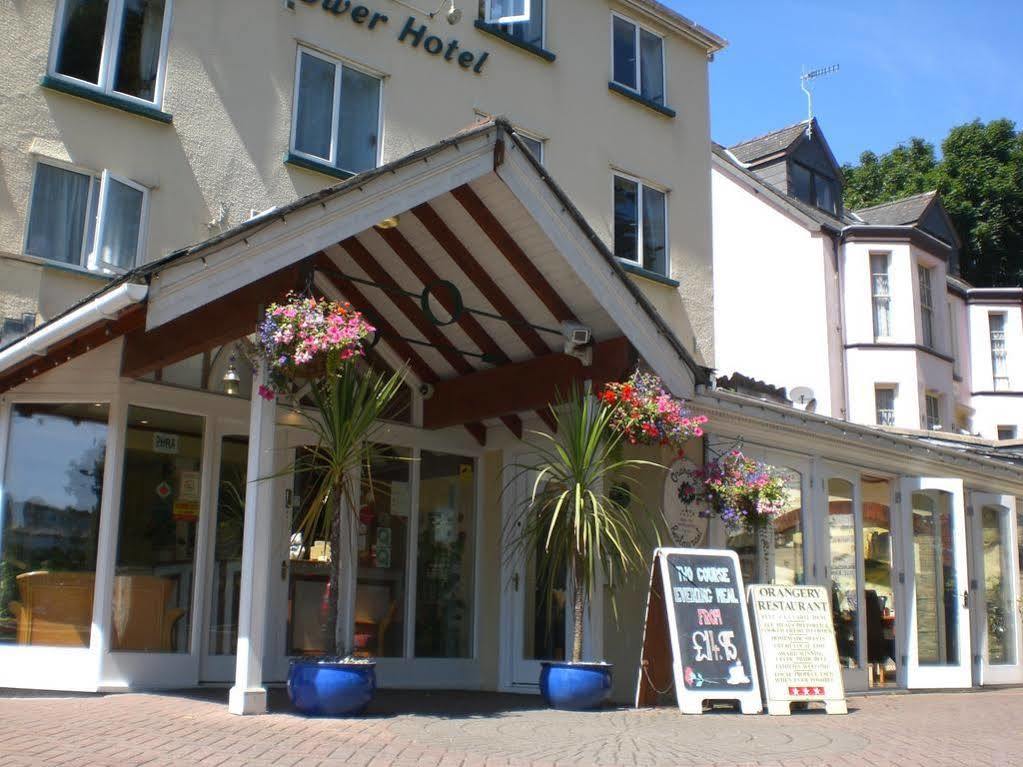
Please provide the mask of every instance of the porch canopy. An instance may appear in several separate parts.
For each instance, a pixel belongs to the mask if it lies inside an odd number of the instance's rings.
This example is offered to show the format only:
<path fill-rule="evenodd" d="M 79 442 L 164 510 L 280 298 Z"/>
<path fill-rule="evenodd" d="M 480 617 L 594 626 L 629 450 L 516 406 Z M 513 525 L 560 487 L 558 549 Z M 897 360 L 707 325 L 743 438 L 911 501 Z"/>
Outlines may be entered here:
<path fill-rule="evenodd" d="M 282 207 L 272 209 L 223 234 L 134 271 L 67 314 L 94 315 L 75 323 L 62 316 L 0 353 L 0 393 L 118 335 L 125 335 L 122 376 L 136 378 L 253 333 L 263 307 L 293 289 L 314 291 L 363 311 L 378 329 L 377 351 L 391 366 L 408 363 L 411 381 L 425 393 L 421 426 L 431 429 L 462 425 L 484 444 L 487 428 L 502 424 L 520 438 L 524 414 L 535 413 L 551 426 L 547 404 L 575 380 L 607 381 L 623 375 L 641 356 L 678 396 L 690 396 L 704 373 L 560 189 L 537 162 L 506 121 L 499 119 L 483 123 L 433 146 Z M 101 306 L 104 296 L 135 284 L 135 291 L 113 308 Z M 565 346 L 575 330 L 590 331 L 590 343 Z M 50 327 L 62 322 L 71 329 L 63 336 Z"/>
<path fill-rule="evenodd" d="M 406 364 L 423 403 L 412 424 L 427 429 L 464 428 L 482 445 L 491 432 L 521 438 L 524 420 L 553 427 L 548 404 L 575 382 L 618 380 L 642 358 L 677 396 L 689 397 L 707 377 L 602 242 L 505 121 L 485 122 L 438 144 L 261 215 L 229 231 L 132 272 L 0 352 L 0 394 L 105 343 L 123 337 L 122 378 L 138 378 L 254 333 L 264 307 L 292 290 L 315 292 L 362 310 L 378 330 L 374 353 L 393 367 Z M 274 500 L 269 482 L 246 485 L 236 677 L 229 708 L 238 714 L 265 711 L 262 665 L 266 631 Z M 250 407 L 248 477 L 271 476 L 276 417 L 275 404 L 256 395 L 257 370 Z M 342 588 L 340 607 L 351 602 Z"/>

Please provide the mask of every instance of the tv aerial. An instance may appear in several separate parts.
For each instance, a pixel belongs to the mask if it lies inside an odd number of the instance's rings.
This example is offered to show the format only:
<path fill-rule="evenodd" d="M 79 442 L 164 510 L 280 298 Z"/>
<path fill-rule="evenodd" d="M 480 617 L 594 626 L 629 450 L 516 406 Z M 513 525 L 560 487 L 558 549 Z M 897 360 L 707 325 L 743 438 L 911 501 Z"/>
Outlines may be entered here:
<path fill-rule="evenodd" d="M 815 80 L 820 78 L 837 72 L 840 68 L 838 64 L 827 66 L 808 71 L 804 68 L 800 78 L 801 88 L 807 97 L 808 103 L 807 137 L 812 137 L 812 124 L 814 117 L 812 89 L 808 86 Z"/>

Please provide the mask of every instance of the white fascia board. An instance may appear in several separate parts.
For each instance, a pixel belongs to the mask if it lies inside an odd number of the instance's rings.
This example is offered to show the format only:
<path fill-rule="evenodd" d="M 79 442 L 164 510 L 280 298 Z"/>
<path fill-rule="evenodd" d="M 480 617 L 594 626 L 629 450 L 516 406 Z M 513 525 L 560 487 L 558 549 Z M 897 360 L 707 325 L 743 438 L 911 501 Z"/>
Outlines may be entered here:
<path fill-rule="evenodd" d="M 623 282 L 627 278 L 608 263 L 571 216 L 567 215 L 561 202 L 550 187 L 520 151 L 507 152 L 505 162 L 497 168 L 497 174 L 528 211 L 586 287 L 620 328 L 639 353 L 676 396 L 689 398 L 695 390 L 695 375 L 671 343 L 652 320 L 647 310 Z"/>
<path fill-rule="evenodd" d="M 45 355 L 49 347 L 100 321 L 114 319 L 121 311 L 144 300 L 149 292 L 146 284 L 126 282 L 101 293 L 75 309 L 43 325 L 0 352 L 0 373 L 30 357 Z"/>
<path fill-rule="evenodd" d="M 803 411 L 731 392 L 701 388 L 690 404 L 695 410 L 710 417 L 708 433 L 720 431 L 758 443 L 765 441 L 778 450 L 817 456 L 886 474 L 921 476 L 953 476 L 963 478 L 969 486 L 1023 495 L 1023 467 L 888 433 L 882 430 Z"/>
<path fill-rule="evenodd" d="M 304 207 L 288 212 L 266 226 L 199 257 L 171 264 L 153 275 L 147 320 L 147 330 L 151 330 L 225 295 L 368 229 L 384 219 L 402 214 L 451 190 L 493 172 L 495 135 L 500 129 L 496 128 L 445 148 L 416 162 L 369 179 L 366 183 L 344 190 L 332 198 L 312 200 Z"/>

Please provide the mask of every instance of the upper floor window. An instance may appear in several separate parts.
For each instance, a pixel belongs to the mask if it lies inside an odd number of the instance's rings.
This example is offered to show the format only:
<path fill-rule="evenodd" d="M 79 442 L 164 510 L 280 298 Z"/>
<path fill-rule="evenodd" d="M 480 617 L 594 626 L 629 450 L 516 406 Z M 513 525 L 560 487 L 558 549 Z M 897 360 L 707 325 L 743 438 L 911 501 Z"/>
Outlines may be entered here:
<path fill-rule="evenodd" d="M 666 193 L 635 179 L 622 175 L 614 174 L 614 253 L 619 258 L 661 275 L 668 276 L 667 237 L 667 216 Z"/>
<path fill-rule="evenodd" d="M 941 430 L 940 400 L 940 395 L 928 393 L 925 396 L 925 427 L 929 430 Z"/>
<path fill-rule="evenodd" d="M 613 80 L 616 84 L 633 91 L 648 100 L 661 105 L 665 105 L 665 70 L 663 46 L 663 38 L 618 15 L 612 15 Z"/>
<path fill-rule="evenodd" d="M 64 0 L 59 4 L 50 63 L 50 74 L 70 79 L 105 93 L 159 105 L 162 99 L 171 0 Z"/>
<path fill-rule="evenodd" d="M 835 180 L 806 166 L 794 161 L 789 161 L 790 191 L 793 196 L 802 201 L 835 215 L 838 213 L 838 197 Z"/>
<path fill-rule="evenodd" d="M 999 425 L 997 428 L 997 436 L 998 440 L 1013 440 L 1017 439 L 1017 427 L 1013 425 Z"/>
<path fill-rule="evenodd" d="M 1009 384 L 1005 330 L 1007 316 L 1003 313 L 989 313 L 989 326 L 993 382 L 993 390 L 1006 390 L 1010 388 Z"/>
<path fill-rule="evenodd" d="M 112 272 L 126 272 L 137 264 L 142 244 L 147 197 L 147 190 L 139 184 L 106 171 L 97 174 L 41 162 L 36 167 L 31 198 L 25 252 L 32 255 L 88 269 Z"/>
<path fill-rule="evenodd" d="M 530 46 L 541 49 L 545 47 L 545 0 L 480 0 L 481 9 L 480 16 L 486 23 L 495 26 L 499 32 L 508 37 Z"/>
<path fill-rule="evenodd" d="M 891 386 L 877 386 L 875 389 L 875 400 L 876 422 L 878 425 L 895 426 L 895 389 Z"/>
<path fill-rule="evenodd" d="M 891 337 L 891 299 L 889 275 L 890 263 L 890 255 L 885 253 L 870 254 L 873 331 L 875 340 L 881 338 Z"/>
<path fill-rule="evenodd" d="M 292 152 L 306 158 L 353 174 L 377 167 L 380 148 L 380 120 L 381 82 L 379 78 L 312 51 L 299 48 L 293 113 Z"/>
<path fill-rule="evenodd" d="M 922 265 L 918 265 L 918 273 L 921 315 L 922 343 L 929 348 L 934 348 L 933 323 L 933 303 L 931 283 L 932 279 L 931 270 Z"/>

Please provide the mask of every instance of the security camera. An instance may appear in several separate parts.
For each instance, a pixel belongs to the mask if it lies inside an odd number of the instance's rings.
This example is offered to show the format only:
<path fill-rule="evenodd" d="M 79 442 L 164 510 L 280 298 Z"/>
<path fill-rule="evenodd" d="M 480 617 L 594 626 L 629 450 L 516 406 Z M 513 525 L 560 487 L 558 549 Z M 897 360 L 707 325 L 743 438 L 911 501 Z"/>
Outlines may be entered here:
<path fill-rule="evenodd" d="M 562 334 L 566 342 L 566 346 L 581 347 L 588 345 L 593 337 L 591 331 L 588 327 L 576 322 L 567 321 L 562 323 Z"/>
<path fill-rule="evenodd" d="M 429 383 L 421 383 L 418 388 L 418 392 L 423 399 L 429 399 L 433 396 L 435 389 L 433 385 Z"/>

